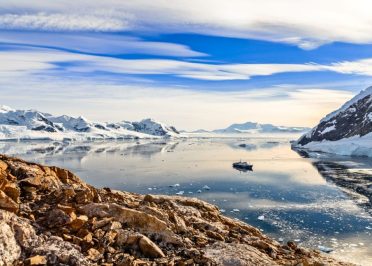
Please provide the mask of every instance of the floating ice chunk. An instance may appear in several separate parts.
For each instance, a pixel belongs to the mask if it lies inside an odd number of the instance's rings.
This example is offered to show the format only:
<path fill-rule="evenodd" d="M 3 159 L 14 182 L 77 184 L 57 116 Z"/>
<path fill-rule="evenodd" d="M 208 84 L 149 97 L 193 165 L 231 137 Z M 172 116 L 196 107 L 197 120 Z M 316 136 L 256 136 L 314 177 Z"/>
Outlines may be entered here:
<path fill-rule="evenodd" d="M 208 190 L 212 189 L 208 186 L 206 185 L 202 187 L 204 188 L 202 189 L 207 190 Z"/>
<path fill-rule="evenodd" d="M 150 191 L 153 189 L 151 187 L 147 189 Z"/>
<path fill-rule="evenodd" d="M 302 240 L 298 239 L 294 239 L 295 242 L 300 242 Z"/>
<path fill-rule="evenodd" d="M 189 194 L 193 194 L 193 192 L 191 191 L 188 192 Z"/>
<path fill-rule="evenodd" d="M 240 212 L 240 210 L 238 209 L 234 209 L 231 211 L 236 212 Z"/>
<path fill-rule="evenodd" d="M 280 242 L 284 242 L 284 239 L 280 237 L 278 240 Z"/>
<path fill-rule="evenodd" d="M 225 209 L 221 209 L 220 211 L 221 213 L 225 213 L 227 211 Z"/>
<path fill-rule="evenodd" d="M 169 185 L 169 187 L 180 187 L 180 184 L 176 183 L 177 184 Z"/>
<path fill-rule="evenodd" d="M 202 193 L 202 190 L 197 190 L 197 193 Z"/>
<path fill-rule="evenodd" d="M 368 230 L 372 230 L 372 227 L 368 226 L 364 227 Z"/>
<path fill-rule="evenodd" d="M 327 253 L 329 253 L 333 251 L 333 249 L 329 247 L 320 245 L 319 244 L 318 249 L 321 251 Z"/>
<path fill-rule="evenodd" d="M 175 194 L 177 195 L 183 195 L 184 193 L 184 191 L 180 191 Z"/>
<path fill-rule="evenodd" d="M 261 215 L 260 217 L 259 215 L 257 219 L 259 220 L 263 220 L 261 221 L 265 220 L 265 219 L 264 215 Z"/>

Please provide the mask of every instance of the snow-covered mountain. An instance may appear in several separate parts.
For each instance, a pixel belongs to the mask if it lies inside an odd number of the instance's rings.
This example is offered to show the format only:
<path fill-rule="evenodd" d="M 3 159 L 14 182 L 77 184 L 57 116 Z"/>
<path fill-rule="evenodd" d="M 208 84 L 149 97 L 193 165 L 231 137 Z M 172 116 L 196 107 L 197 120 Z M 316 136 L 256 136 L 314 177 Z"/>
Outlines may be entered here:
<path fill-rule="evenodd" d="M 302 136 L 294 145 L 296 148 L 304 148 L 315 151 L 319 151 L 344 155 L 365 156 L 372 157 L 372 87 L 369 87 L 361 92 L 337 110 L 331 113 L 321 120 L 319 124 L 310 131 Z"/>
<path fill-rule="evenodd" d="M 145 119 L 139 122 L 133 122 L 125 121 L 117 123 L 104 123 L 92 122 L 83 117 L 57 116 L 33 110 L 14 110 L 6 106 L 0 106 L 0 140 L 26 140 L 37 139 L 62 140 L 66 139 L 77 140 L 112 139 L 143 138 L 175 137 L 180 136 L 179 132 L 173 127 L 155 121 L 151 119 Z"/>
<path fill-rule="evenodd" d="M 237 124 L 233 124 L 228 127 L 224 129 L 219 129 L 212 131 L 215 133 L 295 133 L 304 132 L 308 130 L 309 130 L 309 128 L 301 127 L 293 127 L 277 126 L 270 124 L 261 124 L 253 122 L 247 122 L 245 123 Z"/>

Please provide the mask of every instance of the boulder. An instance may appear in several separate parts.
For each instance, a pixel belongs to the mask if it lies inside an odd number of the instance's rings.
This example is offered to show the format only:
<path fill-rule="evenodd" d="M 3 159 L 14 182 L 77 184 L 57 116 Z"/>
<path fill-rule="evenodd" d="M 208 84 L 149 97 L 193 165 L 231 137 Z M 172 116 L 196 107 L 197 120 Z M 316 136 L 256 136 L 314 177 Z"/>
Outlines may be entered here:
<path fill-rule="evenodd" d="M 16 213 L 19 209 L 19 204 L 18 204 L 11 198 L 5 194 L 5 192 L 0 190 L 0 209 L 8 210 L 8 211 Z"/>
<path fill-rule="evenodd" d="M 146 236 L 142 236 L 139 240 L 139 242 L 138 244 L 141 251 L 146 257 L 154 258 L 158 258 L 165 257 L 165 256 L 161 249 L 153 242 L 148 238 Z"/>
<path fill-rule="evenodd" d="M 25 260 L 25 264 L 26 266 L 41 265 L 45 265 L 47 264 L 47 260 L 45 256 L 36 255 L 36 256 L 31 257 Z"/>

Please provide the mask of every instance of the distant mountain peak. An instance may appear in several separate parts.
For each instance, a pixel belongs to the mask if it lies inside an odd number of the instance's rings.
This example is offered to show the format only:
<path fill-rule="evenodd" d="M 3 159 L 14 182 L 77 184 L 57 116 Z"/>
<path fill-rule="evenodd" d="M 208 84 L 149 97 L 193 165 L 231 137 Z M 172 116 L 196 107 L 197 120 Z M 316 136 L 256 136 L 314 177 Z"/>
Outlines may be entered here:
<path fill-rule="evenodd" d="M 218 129 L 213 131 L 215 133 L 292 133 L 303 132 L 307 130 L 309 130 L 309 128 L 303 127 L 296 127 L 278 126 L 271 124 L 261 124 L 256 122 L 252 122 L 248 121 L 249 122 L 239 123 L 235 123 L 226 128 L 222 129 Z"/>
<path fill-rule="evenodd" d="M 147 138 L 170 137 L 176 137 L 180 134 L 175 128 L 158 122 L 151 118 L 145 119 L 139 122 L 131 122 L 125 121 L 117 123 L 105 123 L 93 122 L 82 116 L 77 117 L 73 117 L 65 115 L 55 116 L 35 110 L 15 110 L 6 106 L 0 106 L 0 139 L 50 139 L 54 140 L 69 139 L 83 140 L 90 139 Z"/>
<path fill-rule="evenodd" d="M 4 105 L 0 105 L 0 113 L 5 113 L 6 112 L 13 111 L 13 109 L 8 106 Z"/>

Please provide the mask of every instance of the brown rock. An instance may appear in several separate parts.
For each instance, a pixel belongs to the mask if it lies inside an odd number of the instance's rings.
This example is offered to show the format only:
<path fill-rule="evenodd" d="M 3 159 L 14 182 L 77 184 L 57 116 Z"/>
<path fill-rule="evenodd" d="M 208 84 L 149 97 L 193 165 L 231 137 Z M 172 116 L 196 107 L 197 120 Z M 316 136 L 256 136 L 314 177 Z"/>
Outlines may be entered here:
<path fill-rule="evenodd" d="M 18 204 L 15 202 L 8 196 L 2 191 L 0 189 L 0 208 L 14 213 L 18 212 L 19 208 L 19 204 Z"/>
<path fill-rule="evenodd" d="M 20 190 L 18 186 L 17 185 L 13 183 L 10 183 L 6 185 L 3 190 L 7 196 L 9 196 L 14 202 L 19 203 Z"/>
<path fill-rule="evenodd" d="M 106 225 L 105 225 L 103 229 L 107 231 L 110 230 L 112 230 L 121 229 L 122 227 L 121 223 L 116 221 L 112 221 L 110 222 Z"/>
<path fill-rule="evenodd" d="M 118 234 L 117 232 L 111 230 L 111 231 L 106 232 L 105 236 L 104 237 L 104 243 L 109 244 L 114 243 L 116 238 Z"/>
<path fill-rule="evenodd" d="M 287 244 L 287 245 L 290 249 L 295 250 L 297 247 L 296 243 L 292 241 L 288 241 Z"/>
<path fill-rule="evenodd" d="M 81 208 L 84 213 L 90 217 L 96 216 L 99 217 L 113 217 L 117 221 L 121 223 L 125 223 L 131 226 L 136 228 L 140 228 L 151 233 L 155 232 L 159 233 L 163 233 L 168 230 L 167 224 L 163 221 L 153 216 L 146 213 L 124 207 L 114 203 L 91 203 L 86 205 Z"/>
<path fill-rule="evenodd" d="M 105 232 L 101 229 L 98 229 L 94 231 L 94 236 L 98 239 L 100 239 L 104 236 Z"/>
<path fill-rule="evenodd" d="M 37 255 L 38 256 L 34 256 L 29 258 L 25 260 L 25 264 L 26 266 L 37 265 L 45 265 L 47 264 L 47 260 L 45 256 L 41 256 Z"/>
<path fill-rule="evenodd" d="M 0 160 L 0 169 L 4 171 L 7 170 L 8 166 L 5 162 Z"/>
<path fill-rule="evenodd" d="M 109 217 L 111 218 L 103 218 L 102 220 L 98 220 L 98 221 L 95 219 L 93 219 L 93 224 L 92 229 L 95 230 L 99 228 L 101 228 L 108 224 L 109 223 L 113 220 L 113 217 Z"/>
<path fill-rule="evenodd" d="M 165 257 L 165 256 L 161 249 L 153 242 L 148 238 L 146 236 L 142 236 L 139 241 L 139 247 L 141 251 L 144 255 L 148 257 L 153 258 Z"/>
<path fill-rule="evenodd" d="M 61 227 L 65 225 L 70 223 L 72 220 L 70 216 L 63 211 L 59 209 L 53 209 L 47 213 L 46 218 L 46 222 L 47 226 L 51 228 L 56 227 Z"/>
<path fill-rule="evenodd" d="M 88 217 L 85 215 L 81 215 L 78 217 L 70 223 L 70 227 L 74 230 L 78 230 L 88 221 Z"/>
<path fill-rule="evenodd" d="M 94 197 L 94 193 L 89 189 L 83 189 L 83 190 L 76 192 L 75 201 L 79 204 L 86 204 L 92 202 L 93 202 Z"/>
<path fill-rule="evenodd" d="M 69 214 L 73 213 L 75 210 L 72 206 L 63 205 L 61 204 L 57 204 L 57 208 L 60 209 L 66 213 Z"/>
<path fill-rule="evenodd" d="M 93 248 L 90 248 L 87 252 L 87 258 L 95 262 L 99 260 L 102 256 L 102 254 L 97 250 Z"/>
<path fill-rule="evenodd" d="M 217 240 L 224 241 L 225 239 L 222 235 L 216 232 L 211 231 L 207 231 L 206 233 L 208 237 L 212 238 Z"/>
<path fill-rule="evenodd" d="M 93 237 L 91 233 L 89 233 L 83 237 L 83 241 L 88 242 L 86 243 L 91 243 L 93 239 Z"/>

